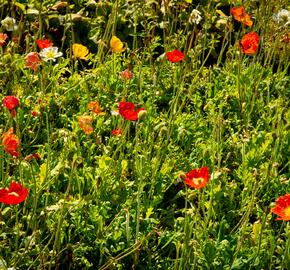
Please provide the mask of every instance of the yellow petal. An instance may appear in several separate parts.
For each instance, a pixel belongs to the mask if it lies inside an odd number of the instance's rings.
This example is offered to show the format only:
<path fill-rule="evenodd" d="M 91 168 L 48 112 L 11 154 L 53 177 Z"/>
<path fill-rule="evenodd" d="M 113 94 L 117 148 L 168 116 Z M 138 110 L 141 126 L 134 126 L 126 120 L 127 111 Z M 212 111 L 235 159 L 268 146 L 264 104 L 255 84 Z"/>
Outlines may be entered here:
<path fill-rule="evenodd" d="M 89 51 L 87 47 L 81 44 L 80 44 L 74 43 L 76 44 L 73 44 L 72 48 L 74 57 L 81 59 L 87 59 L 87 57 L 89 53 Z"/>
<path fill-rule="evenodd" d="M 110 46 L 113 52 L 118 53 L 120 53 L 124 51 L 123 46 L 124 45 L 122 41 L 118 38 L 116 36 L 112 36 L 111 40 L 110 41 Z"/>

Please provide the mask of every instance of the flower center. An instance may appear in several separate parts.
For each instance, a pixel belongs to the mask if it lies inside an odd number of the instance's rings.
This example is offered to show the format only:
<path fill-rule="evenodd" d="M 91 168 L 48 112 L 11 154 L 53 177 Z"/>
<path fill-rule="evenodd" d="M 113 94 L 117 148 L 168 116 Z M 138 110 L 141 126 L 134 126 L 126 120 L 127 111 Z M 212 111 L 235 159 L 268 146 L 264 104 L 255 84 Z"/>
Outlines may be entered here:
<path fill-rule="evenodd" d="M 198 185 L 204 181 L 204 178 L 200 177 L 198 178 L 193 178 L 193 181 L 195 185 Z"/>
<path fill-rule="evenodd" d="M 47 52 L 47 58 L 55 58 L 55 52 L 54 51 L 51 51 Z"/>
<path fill-rule="evenodd" d="M 288 21 L 289 17 L 288 18 L 288 14 L 284 13 L 285 14 L 281 14 L 281 19 L 284 21 Z"/>
<path fill-rule="evenodd" d="M 20 195 L 15 192 L 11 192 L 9 193 L 8 194 L 8 195 L 12 195 L 18 197 L 20 197 L 18 196 Z"/>
<path fill-rule="evenodd" d="M 284 213 L 286 216 L 290 216 L 290 206 L 289 206 L 285 208 Z"/>

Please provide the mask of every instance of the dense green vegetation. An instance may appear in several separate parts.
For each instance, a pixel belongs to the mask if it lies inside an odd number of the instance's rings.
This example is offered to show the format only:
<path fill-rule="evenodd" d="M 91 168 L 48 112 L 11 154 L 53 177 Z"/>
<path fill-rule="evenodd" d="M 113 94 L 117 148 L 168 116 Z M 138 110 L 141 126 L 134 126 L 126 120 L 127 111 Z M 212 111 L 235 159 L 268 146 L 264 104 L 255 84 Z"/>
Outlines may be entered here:
<path fill-rule="evenodd" d="M 290 199 L 285 201 L 281 222 L 274 208 L 277 198 L 290 193 L 289 179 L 290 135 L 290 80 L 289 76 L 290 36 L 290 7 L 288 1 L 140 0 L 99 1 L 95 0 L 53 1 L 9 1 L 0 3 L 0 203 L 0 269 L 180 269 L 290 269 Z M 208 168 L 209 179 L 203 174 L 192 178 L 191 174 L 199 172 L 199 168 Z M 239 18 L 234 8 L 243 5 L 244 11 Z M 17 182 L 24 190 L 14 190 L 10 185 Z"/>

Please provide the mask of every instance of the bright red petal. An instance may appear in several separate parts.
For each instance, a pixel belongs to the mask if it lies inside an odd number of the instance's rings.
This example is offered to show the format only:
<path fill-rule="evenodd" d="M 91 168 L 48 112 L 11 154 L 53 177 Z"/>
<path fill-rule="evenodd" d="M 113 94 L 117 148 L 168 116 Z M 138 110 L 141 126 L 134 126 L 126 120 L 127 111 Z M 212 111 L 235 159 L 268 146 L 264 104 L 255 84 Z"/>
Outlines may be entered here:
<path fill-rule="evenodd" d="M 17 204 L 21 203 L 26 200 L 28 193 L 28 189 L 17 183 L 13 181 L 14 182 L 11 182 L 9 189 L 0 189 L 0 202 L 7 204 Z"/>

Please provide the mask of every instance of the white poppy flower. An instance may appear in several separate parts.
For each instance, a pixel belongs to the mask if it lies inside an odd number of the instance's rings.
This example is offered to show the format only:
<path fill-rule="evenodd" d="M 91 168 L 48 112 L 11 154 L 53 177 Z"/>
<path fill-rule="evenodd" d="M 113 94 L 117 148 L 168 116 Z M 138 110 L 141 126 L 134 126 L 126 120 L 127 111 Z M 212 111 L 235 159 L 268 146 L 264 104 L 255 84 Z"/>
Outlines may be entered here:
<path fill-rule="evenodd" d="M 7 17 L 1 21 L 2 26 L 4 27 L 6 31 L 14 31 L 18 29 L 18 27 L 14 18 L 8 17 Z"/>
<path fill-rule="evenodd" d="M 40 57 L 45 61 L 49 61 L 50 60 L 55 61 L 56 59 L 57 58 L 62 56 L 63 54 L 62 52 L 58 52 L 58 47 L 50 47 L 42 49 L 39 53 Z"/>
<path fill-rule="evenodd" d="M 202 21 L 201 12 L 196 9 L 193 9 L 189 17 L 189 23 L 198 25 L 201 21 L 201 19 Z"/>
<path fill-rule="evenodd" d="M 290 22 L 290 11 L 289 11 L 285 9 L 281 9 L 279 12 L 273 15 L 273 19 L 279 23 L 285 23 L 285 25 L 288 25 Z"/>

